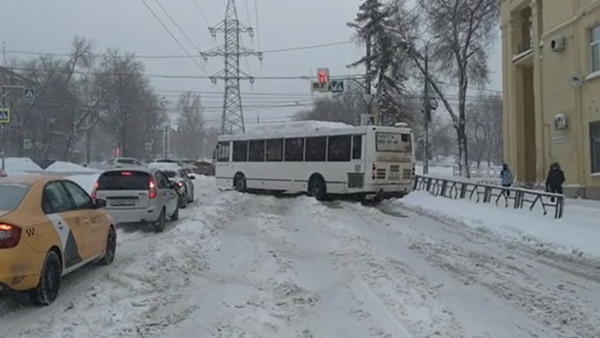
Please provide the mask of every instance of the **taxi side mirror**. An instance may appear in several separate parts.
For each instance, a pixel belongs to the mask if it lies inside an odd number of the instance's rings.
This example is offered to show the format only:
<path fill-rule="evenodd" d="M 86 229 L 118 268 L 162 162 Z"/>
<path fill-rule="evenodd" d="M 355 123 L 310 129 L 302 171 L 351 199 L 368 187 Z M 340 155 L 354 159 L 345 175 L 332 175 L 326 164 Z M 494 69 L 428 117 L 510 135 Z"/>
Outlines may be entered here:
<path fill-rule="evenodd" d="M 107 201 L 103 199 L 96 199 L 95 202 L 95 208 L 97 209 L 101 209 L 106 207 L 107 205 Z"/>

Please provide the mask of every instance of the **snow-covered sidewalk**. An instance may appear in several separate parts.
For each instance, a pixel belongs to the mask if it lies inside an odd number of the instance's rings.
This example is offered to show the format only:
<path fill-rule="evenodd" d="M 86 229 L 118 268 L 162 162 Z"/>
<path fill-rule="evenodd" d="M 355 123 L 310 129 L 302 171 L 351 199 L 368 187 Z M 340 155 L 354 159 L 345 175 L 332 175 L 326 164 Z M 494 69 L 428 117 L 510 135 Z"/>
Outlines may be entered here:
<path fill-rule="evenodd" d="M 600 239 L 600 208 L 595 208 L 593 203 L 574 203 L 576 200 L 566 200 L 563 218 L 557 220 L 550 216 L 541 215 L 539 211 L 530 212 L 526 209 L 518 209 L 499 207 L 492 204 L 477 203 L 467 200 L 456 200 L 434 196 L 427 192 L 421 191 L 414 191 L 403 199 L 387 202 L 391 205 L 398 205 L 448 221 L 464 224 L 476 229 L 493 232 L 509 242 L 516 242 L 536 247 L 539 250 L 547 250 L 562 254 L 600 258 L 600 247 L 598 243 Z"/>

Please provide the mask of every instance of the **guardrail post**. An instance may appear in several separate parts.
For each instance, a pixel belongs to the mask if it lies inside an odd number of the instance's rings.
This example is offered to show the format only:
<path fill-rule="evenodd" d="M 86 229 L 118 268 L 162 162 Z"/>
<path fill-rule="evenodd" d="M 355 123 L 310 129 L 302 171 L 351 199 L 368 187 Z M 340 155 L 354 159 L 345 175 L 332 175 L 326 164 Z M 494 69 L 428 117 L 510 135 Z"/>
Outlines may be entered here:
<path fill-rule="evenodd" d="M 444 180 L 443 179 L 441 191 L 440 195 L 444 197 L 446 197 L 446 190 L 448 181 Z"/>
<path fill-rule="evenodd" d="M 522 208 L 523 204 L 523 200 L 524 192 L 519 190 L 515 190 L 517 191 L 514 191 L 515 195 L 514 205 L 514 209 L 517 209 Z"/>

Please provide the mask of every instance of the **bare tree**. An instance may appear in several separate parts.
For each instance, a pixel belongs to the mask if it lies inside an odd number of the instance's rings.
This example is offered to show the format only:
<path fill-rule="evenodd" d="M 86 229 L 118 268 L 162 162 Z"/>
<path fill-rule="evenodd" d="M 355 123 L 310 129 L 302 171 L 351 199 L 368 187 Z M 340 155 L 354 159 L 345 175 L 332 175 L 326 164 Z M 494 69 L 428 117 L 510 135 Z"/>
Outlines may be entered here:
<path fill-rule="evenodd" d="M 298 112 L 293 118 L 297 120 L 315 120 L 341 122 L 353 125 L 357 125 L 360 120 L 360 115 L 366 113 L 366 105 L 363 96 L 363 90 L 361 86 L 355 83 L 349 82 L 346 86 L 344 93 L 328 97 L 318 99 L 314 102 L 314 106 L 311 110 Z"/>
<path fill-rule="evenodd" d="M 203 110 L 201 104 L 201 98 L 199 94 L 195 94 L 191 92 L 181 94 L 177 103 L 177 110 L 179 114 L 177 121 L 178 144 L 179 154 L 184 156 L 189 159 L 196 159 L 200 157 L 202 153 L 206 136 L 204 130 L 205 120 L 203 116 Z"/>
<path fill-rule="evenodd" d="M 95 77 L 95 85 L 100 93 L 106 90 L 107 94 L 101 105 L 102 115 L 102 126 L 113 135 L 116 142 L 107 146 L 111 148 L 120 147 L 123 156 L 143 157 L 145 153 L 145 143 L 150 142 L 160 144 L 161 131 L 160 126 L 166 123 L 166 101 L 153 93 L 148 80 L 144 73 L 144 66 L 130 53 L 122 54 L 115 50 L 109 50 L 103 57 Z"/>
<path fill-rule="evenodd" d="M 498 165 L 502 160 L 502 100 L 500 96 L 480 94 L 477 100 L 467 106 L 467 134 L 470 149 L 479 168 L 482 161 L 487 161 L 489 167 L 493 162 Z"/>
<path fill-rule="evenodd" d="M 490 46 L 495 40 L 499 17 L 500 5 L 497 0 L 419 0 L 419 4 L 423 11 L 425 20 L 418 20 L 428 26 L 425 33 L 422 29 L 416 34 L 423 35 L 430 32 L 433 37 L 431 60 L 436 63 L 435 70 L 426 70 L 424 63 L 425 55 L 416 48 L 418 39 L 409 23 L 415 23 L 414 19 L 405 19 L 406 25 L 397 27 L 399 32 L 407 41 L 411 41 L 410 54 L 416 66 L 429 82 L 449 113 L 457 136 L 459 159 L 459 169 L 462 176 L 469 176 L 468 163 L 469 163 L 466 126 L 467 91 L 470 84 L 483 85 L 488 81 L 488 57 L 487 52 Z M 457 82 L 458 88 L 458 110 L 451 104 L 442 88 L 441 78 L 450 79 Z"/>

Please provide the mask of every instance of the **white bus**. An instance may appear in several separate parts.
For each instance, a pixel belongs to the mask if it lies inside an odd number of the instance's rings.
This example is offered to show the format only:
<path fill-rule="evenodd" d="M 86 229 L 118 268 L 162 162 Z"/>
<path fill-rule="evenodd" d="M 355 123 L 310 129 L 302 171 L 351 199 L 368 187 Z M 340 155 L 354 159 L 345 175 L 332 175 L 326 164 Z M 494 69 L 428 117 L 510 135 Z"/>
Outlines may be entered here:
<path fill-rule="evenodd" d="M 234 188 L 239 191 L 256 190 L 264 190 L 274 192 L 307 192 L 321 201 L 330 195 L 353 195 L 361 199 L 372 198 L 379 200 L 385 197 L 402 196 L 411 191 L 415 170 L 415 161 L 412 130 L 404 123 L 392 127 L 382 126 L 354 126 L 338 123 L 326 123 L 314 121 L 304 121 L 281 124 L 264 124 L 249 133 L 238 135 L 219 135 L 215 156 L 217 187 Z"/>

